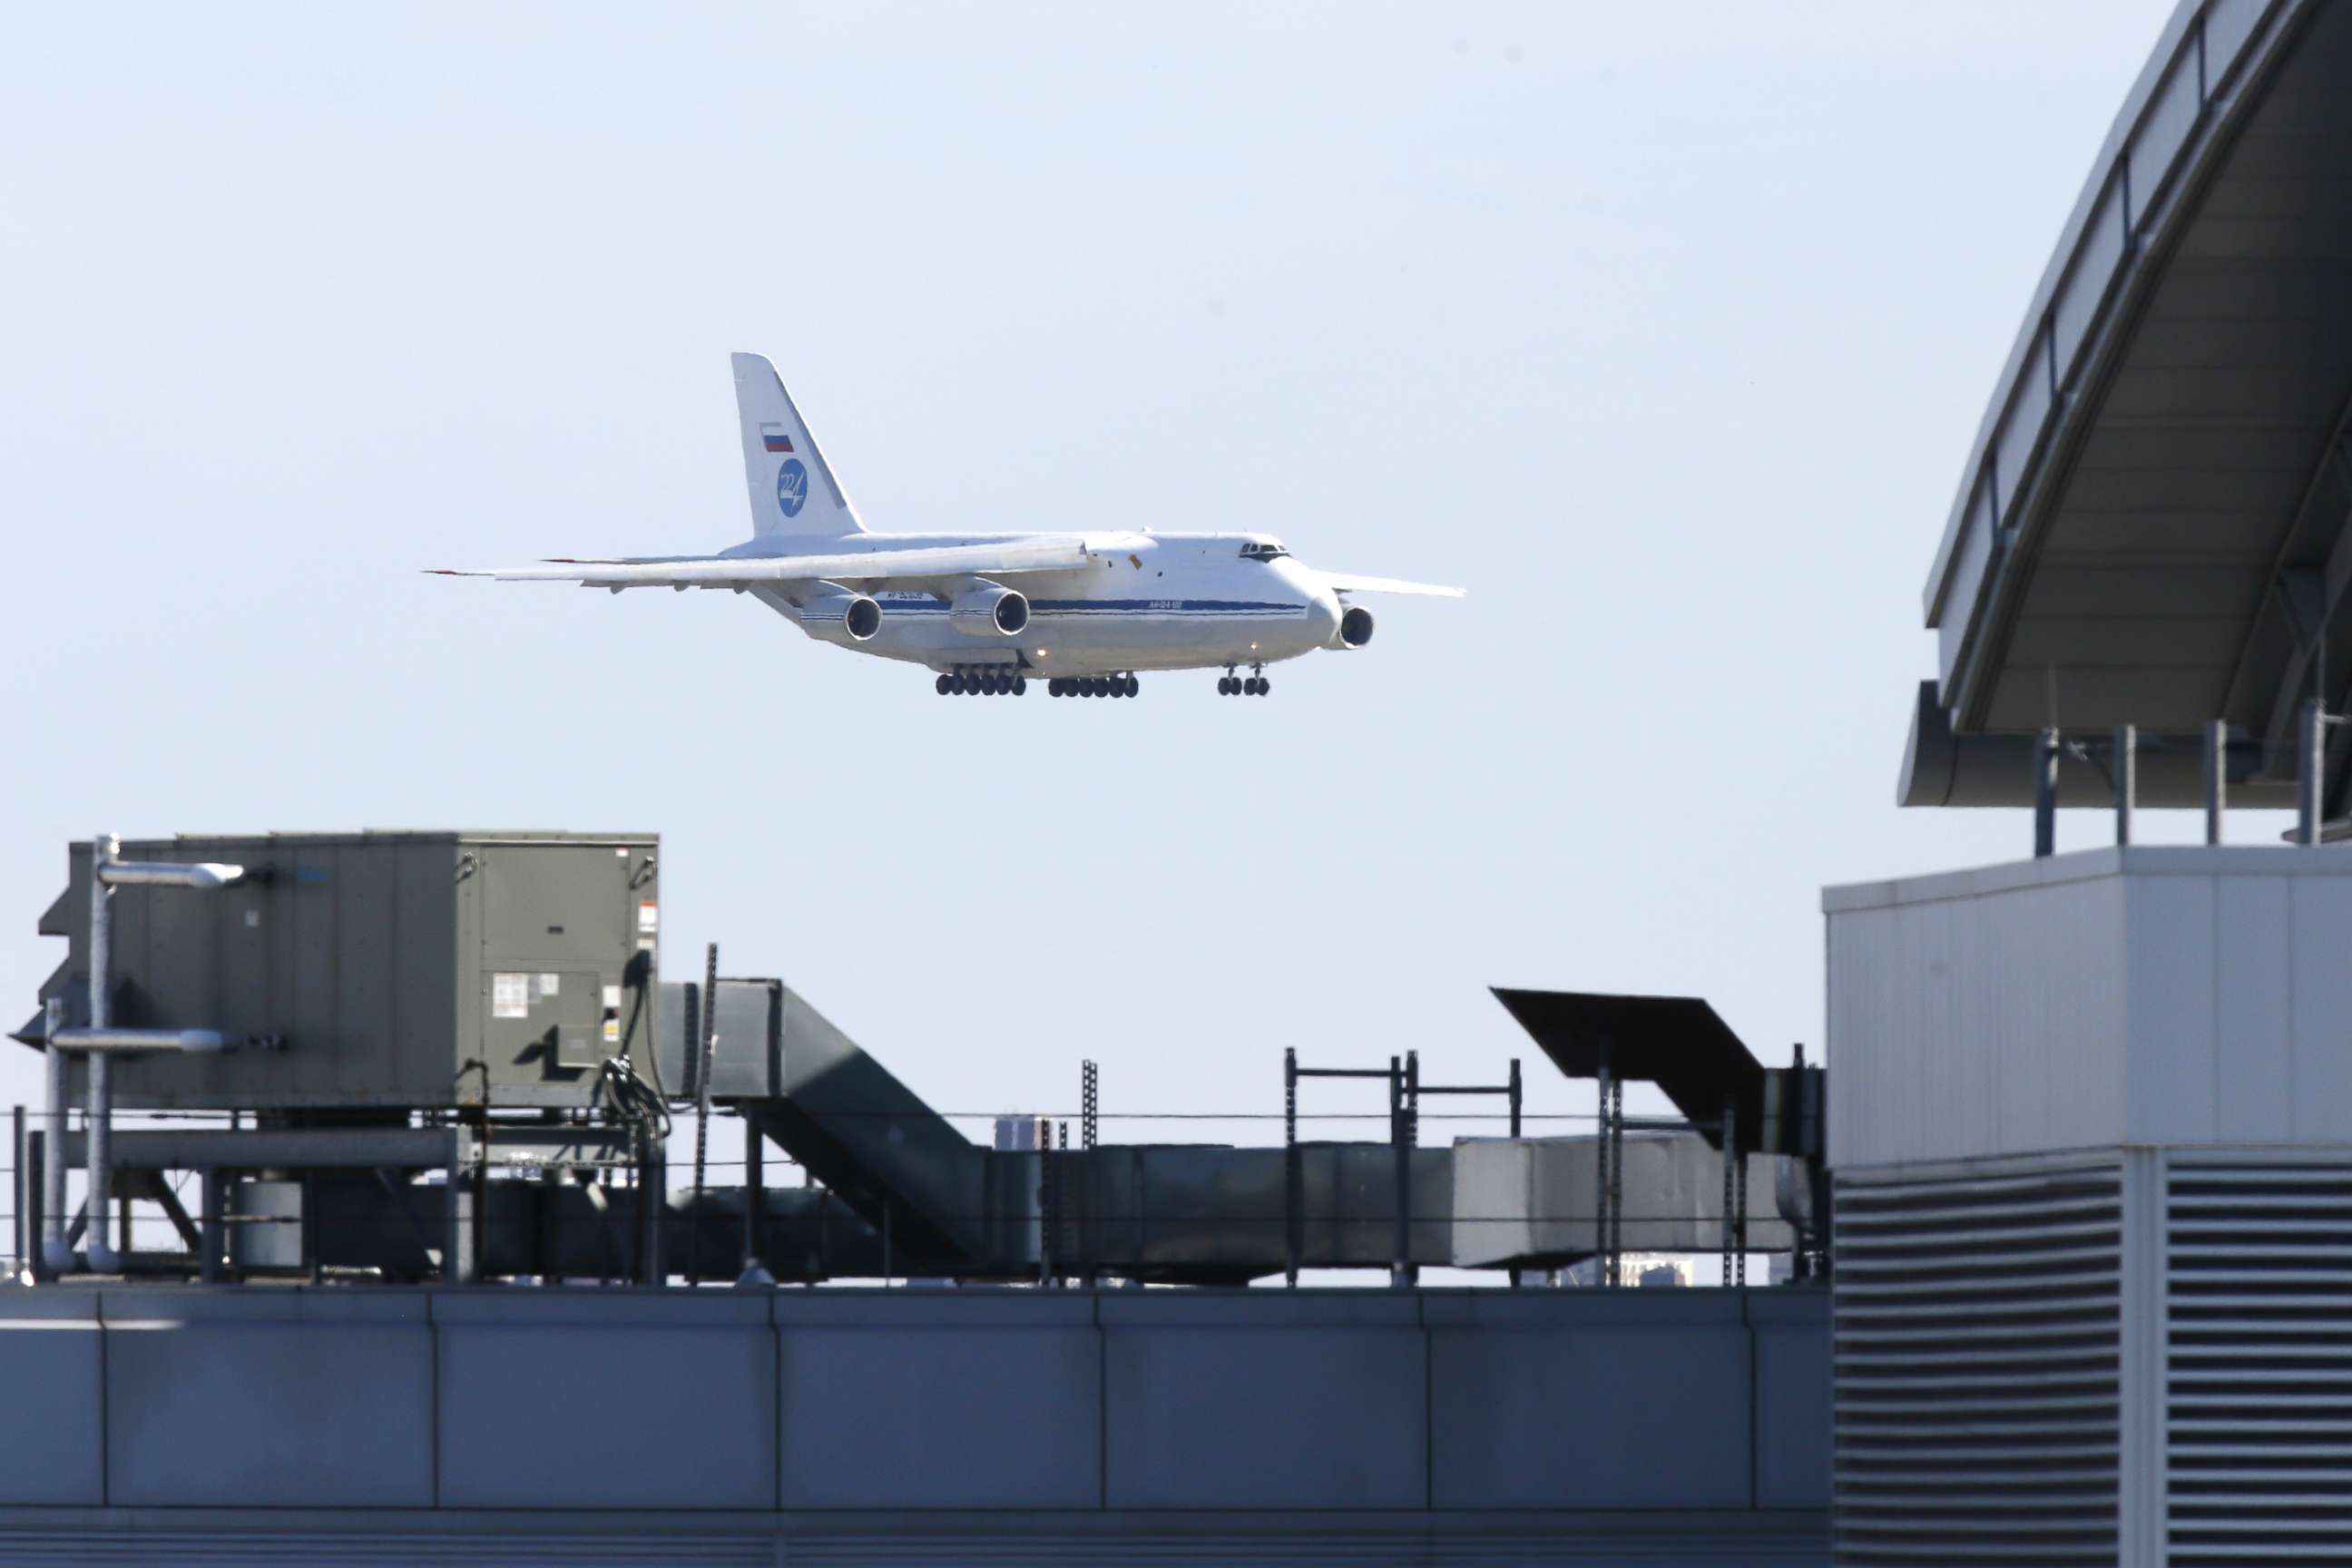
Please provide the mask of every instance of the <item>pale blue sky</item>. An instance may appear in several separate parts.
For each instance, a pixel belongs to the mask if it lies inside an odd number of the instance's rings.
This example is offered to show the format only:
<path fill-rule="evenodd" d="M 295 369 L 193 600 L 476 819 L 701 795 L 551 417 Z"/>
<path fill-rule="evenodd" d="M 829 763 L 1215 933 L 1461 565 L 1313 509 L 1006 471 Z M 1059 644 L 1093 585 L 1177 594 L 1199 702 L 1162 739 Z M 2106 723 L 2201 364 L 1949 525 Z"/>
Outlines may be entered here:
<path fill-rule="evenodd" d="M 2018 854 L 2021 816 L 1900 814 L 1890 804 L 1913 683 L 1933 668 L 1918 596 L 1967 443 L 2063 217 L 2170 0 L 1930 5 L 1083 7 L 52 7 L 15 13 L 1 56 L 0 479 L 14 568 L 0 987 L 15 1026 L 60 949 L 32 933 L 76 836 L 373 826 L 650 828 L 663 834 L 670 974 L 719 938 L 730 972 L 783 973 L 943 1110 L 1073 1109 L 1079 1058 L 1100 1060 L 1108 1110 L 1278 1110 L 1280 1047 L 1335 1061 L 1419 1047 L 1434 1077 L 1486 1077 L 1525 1047 L 1537 1110 L 1585 1110 L 1484 993 L 1488 983 L 1704 994 L 1771 1059 L 1821 1035 L 1820 885 Z M 417 567 L 722 547 L 748 532 L 725 354 L 772 355 L 874 528 L 1263 528 L 1316 564 L 1467 584 L 1465 602 L 1388 601 L 1370 650 L 1279 668 L 1270 700 L 1220 700 L 1208 676 L 1149 678 L 1139 702 L 941 701 L 919 672 L 823 648 L 735 597 L 447 582 Z M 0 1100 L 38 1097 L 36 1058 L 0 1052 Z"/>

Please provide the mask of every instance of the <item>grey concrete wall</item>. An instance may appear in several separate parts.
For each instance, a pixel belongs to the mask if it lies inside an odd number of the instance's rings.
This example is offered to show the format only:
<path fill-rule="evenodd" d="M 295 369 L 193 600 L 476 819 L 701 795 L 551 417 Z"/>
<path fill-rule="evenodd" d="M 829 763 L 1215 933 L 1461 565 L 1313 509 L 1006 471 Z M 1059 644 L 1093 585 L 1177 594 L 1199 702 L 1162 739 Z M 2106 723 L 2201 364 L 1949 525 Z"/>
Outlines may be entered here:
<path fill-rule="evenodd" d="M 0 1438 L 0 1533 L 28 1510 L 587 1510 L 1175 1515 L 1249 1510 L 1330 1518 L 1506 1510 L 1651 1518 L 1645 1528 L 1716 1531 L 1817 1516 L 1828 1506 L 1828 1297 L 1809 1291 L 1234 1291 L 295 1289 L 55 1286 L 0 1295 L 0 1372 L 17 1415 Z"/>

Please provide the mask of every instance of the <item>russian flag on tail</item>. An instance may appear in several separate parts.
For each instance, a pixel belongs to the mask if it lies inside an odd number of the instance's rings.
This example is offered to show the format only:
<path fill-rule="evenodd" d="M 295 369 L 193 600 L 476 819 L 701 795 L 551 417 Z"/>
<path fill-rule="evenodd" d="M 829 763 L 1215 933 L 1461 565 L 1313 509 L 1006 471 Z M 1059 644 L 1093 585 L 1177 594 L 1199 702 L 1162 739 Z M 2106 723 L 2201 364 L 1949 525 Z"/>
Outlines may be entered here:
<path fill-rule="evenodd" d="M 794 448 L 785 426 L 775 423 L 762 423 L 760 427 L 761 434 L 765 450 L 772 454 L 793 452 Z"/>

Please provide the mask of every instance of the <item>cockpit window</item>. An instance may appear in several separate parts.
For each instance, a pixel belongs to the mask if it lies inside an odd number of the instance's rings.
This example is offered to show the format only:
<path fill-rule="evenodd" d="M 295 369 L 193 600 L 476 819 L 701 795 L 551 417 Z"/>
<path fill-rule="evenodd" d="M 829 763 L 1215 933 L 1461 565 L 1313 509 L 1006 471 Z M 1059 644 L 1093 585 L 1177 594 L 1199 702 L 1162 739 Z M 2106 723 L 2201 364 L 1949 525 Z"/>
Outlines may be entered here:
<path fill-rule="evenodd" d="M 1289 553 L 1284 546 L 1277 542 L 1252 542 L 1243 544 L 1240 553 L 1243 559 L 1268 562 L 1286 557 Z"/>

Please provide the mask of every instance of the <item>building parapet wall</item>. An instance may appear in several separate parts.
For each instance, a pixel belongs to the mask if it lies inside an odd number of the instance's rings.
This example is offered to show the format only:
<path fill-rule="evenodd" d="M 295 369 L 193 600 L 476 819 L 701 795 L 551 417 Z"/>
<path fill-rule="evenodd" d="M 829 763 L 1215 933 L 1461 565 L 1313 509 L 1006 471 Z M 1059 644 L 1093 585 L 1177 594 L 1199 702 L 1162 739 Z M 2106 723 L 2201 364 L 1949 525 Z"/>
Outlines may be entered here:
<path fill-rule="evenodd" d="M 932 1289 L 738 1292 L 144 1288 L 49 1288 L 0 1295 L 0 1371 L 24 1411 L 0 1466 L 0 1535 L 73 1510 L 97 1528 L 158 1510 L 679 1510 L 751 1514 L 1071 1512 L 1118 1517 L 1223 1512 L 1603 1513 L 1652 1533 L 1676 1518 L 1702 1534 L 1747 1520 L 1823 1559 L 1828 1491 L 1828 1299 L 1815 1291 L 1213 1291 Z"/>

